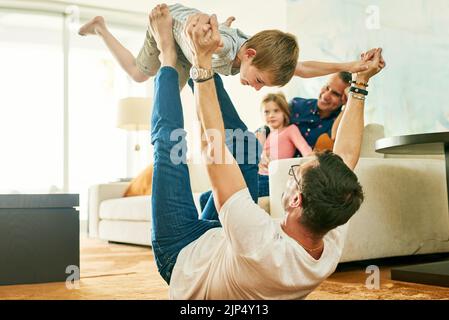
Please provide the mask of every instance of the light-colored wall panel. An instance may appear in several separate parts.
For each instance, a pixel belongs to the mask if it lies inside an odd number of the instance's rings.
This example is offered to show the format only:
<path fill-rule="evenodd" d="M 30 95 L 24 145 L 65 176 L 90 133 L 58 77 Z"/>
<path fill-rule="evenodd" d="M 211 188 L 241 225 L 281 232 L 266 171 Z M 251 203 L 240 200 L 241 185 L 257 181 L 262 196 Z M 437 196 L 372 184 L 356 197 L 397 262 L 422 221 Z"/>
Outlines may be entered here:
<path fill-rule="evenodd" d="M 449 2 L 444 0 L 410 0 L 406 2 L 398 0 L 378 0 L 374 1 L 356 0 L 347 1 L 331 0 L 289 0 L 287 6 L 287 28 L 298 36 L 301 47 L 301 60 L 345 61 L 355 59 L 360 52 L 373 47 L 383 47 L 387 68 L 378 76 L 371 81 L 370 90 L 366 108 L 366 123 L 375 122 L 385 125 L 386 136 L 449 130 L 449 107 L 447 103 L 446 94 L 449 88 L 449 65 L 447 61 L 449 54 Z M 315 97 L 319 89 L 326 79 L 324 77 L 311 80 L 294 79 L 289 87 L 289 97 L 298 96 Z"/>

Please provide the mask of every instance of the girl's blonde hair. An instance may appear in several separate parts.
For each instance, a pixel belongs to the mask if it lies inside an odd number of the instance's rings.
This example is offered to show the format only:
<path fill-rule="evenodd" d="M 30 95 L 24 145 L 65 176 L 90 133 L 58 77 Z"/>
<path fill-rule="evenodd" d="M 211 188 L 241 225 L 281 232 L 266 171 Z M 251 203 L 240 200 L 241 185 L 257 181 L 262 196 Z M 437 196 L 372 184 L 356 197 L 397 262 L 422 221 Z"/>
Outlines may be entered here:
<path fill-rule="evenodd" d="M 285 96 L 282 92 L 277 92 L 279 93 L 271 93 L 266 95 L 262 101 L 261 105 L 262 109 L 264 105 L 269 102 L 273 102 L 277 104 L 284 115 L 284 126 L 288 126 L 290 123 L 290 108 Z"/>

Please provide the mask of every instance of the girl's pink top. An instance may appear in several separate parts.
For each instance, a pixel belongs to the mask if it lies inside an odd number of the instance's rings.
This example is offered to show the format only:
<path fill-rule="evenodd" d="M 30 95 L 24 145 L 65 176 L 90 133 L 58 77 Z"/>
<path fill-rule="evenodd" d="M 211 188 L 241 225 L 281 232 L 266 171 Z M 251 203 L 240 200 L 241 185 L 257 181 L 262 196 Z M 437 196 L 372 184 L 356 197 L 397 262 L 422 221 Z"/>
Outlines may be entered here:
<path fill-rule="evenodd" d="M 308 156 L 312 151 L 311 147 L 307 143 L 301 134 L 299 128 L 294 124 L 279 130 L 275 130 L 271 131 L 265 142 L 263 148 L 263 152 L 267 155 L 270 160 L 292 158 L 295 154 L 297 148 L 303 157 Z M 259 174 L 268 175 L 268 170 L 259 170 Z"/>

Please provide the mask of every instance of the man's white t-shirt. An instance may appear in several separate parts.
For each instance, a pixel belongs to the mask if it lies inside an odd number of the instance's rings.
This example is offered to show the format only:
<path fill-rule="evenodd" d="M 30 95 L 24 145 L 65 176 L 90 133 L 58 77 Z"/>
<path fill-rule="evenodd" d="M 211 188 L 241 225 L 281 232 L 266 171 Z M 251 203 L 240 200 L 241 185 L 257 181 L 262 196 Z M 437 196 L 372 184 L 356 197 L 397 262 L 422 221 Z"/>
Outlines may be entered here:
<path fill-rule="evenodd" d="M 222 228 L 213 228 L 181 250 L 174 267 L 170 283 L 170 299 L 303 299 L 324 280 L 334 272 L 341 257 L 348 224 L 332 230 L 324 237 L 324 249 L 320 259 L 316 260 L 306 252 L 304 248 L 282 230 L 279 221 L 273 219 L 253 201 L 247 188 L 236 193 L 226 201 L 219 214 Z"/>

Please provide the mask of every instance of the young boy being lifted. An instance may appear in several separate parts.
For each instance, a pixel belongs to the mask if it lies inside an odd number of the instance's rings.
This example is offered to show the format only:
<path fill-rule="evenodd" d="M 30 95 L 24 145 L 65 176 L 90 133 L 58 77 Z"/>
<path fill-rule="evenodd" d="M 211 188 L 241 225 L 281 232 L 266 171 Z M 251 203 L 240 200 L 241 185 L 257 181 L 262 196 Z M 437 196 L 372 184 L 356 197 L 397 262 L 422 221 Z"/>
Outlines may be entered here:
<path fill-rule="evenodd" d="M 294 35 L 277 30 L 264 30 L 250 37 L 238 29 L 229 27 L 234 19 L 230 17 L 227 21 L 219 26 L 221 45 L 213 57 L 213 71 L 223 75 L 234 75 L 240 72 L 240 82 L 244 85 L 248 85 L 258 90 L 265 86 L 285 86 L 294 75 L 305 78 L 321 76 L 342 71 L 346 71 L 354 73 L 366 70 L 367 66 L 362 60 L 346 63 L 328 63 L 311 61 L 303 62 L 298 61 L 299 47 Z M 155 75 L 160 68 L 159 53 L 149 23 L 144 44 L 136 58 L 109 32 L 103 17 L 97 16 L 81 27 L 79 31 L 80 36 L 99 35 L 121 66 L 134 81 L 142 82 Z M 188 46 L 187 37 L 184 31 L 187 19 L 192 15 L 200 13 L 197 9 L 186 7 L 180 4 L 169 5 L 163 4 L 156 6 L 159 10 L 168 8 L 173 20 L 173 33 L 177 46 L 178 59 L 176 67 L 179 74 L 180 89 L 182 89 L 189 78 L 192 59 L 191 52 Z"/>

